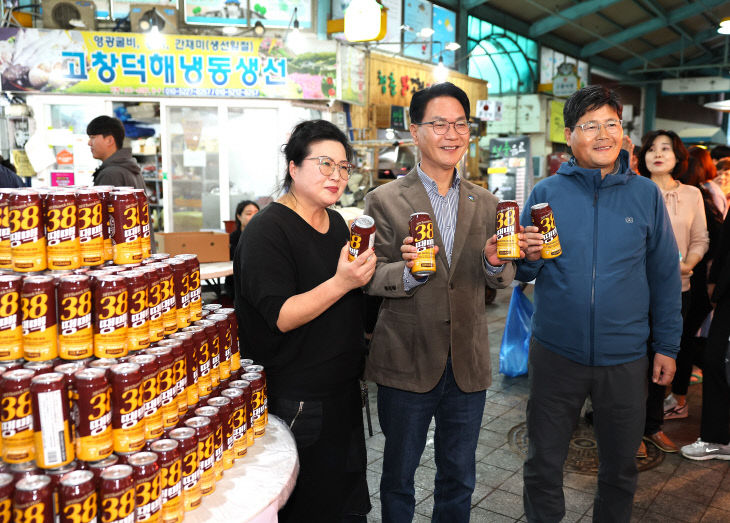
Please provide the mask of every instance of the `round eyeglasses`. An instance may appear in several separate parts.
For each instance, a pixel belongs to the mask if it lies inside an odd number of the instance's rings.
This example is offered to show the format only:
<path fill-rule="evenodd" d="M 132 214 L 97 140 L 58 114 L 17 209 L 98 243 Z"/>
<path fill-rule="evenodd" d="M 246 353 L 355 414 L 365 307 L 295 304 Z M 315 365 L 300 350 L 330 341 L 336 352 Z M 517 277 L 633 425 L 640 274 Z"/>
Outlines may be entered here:
<path fill-rule="evenodd" d="M 601 126 L 603 126 L 607 133 L 611 135 L 616 135 L 622 127 L 622 120 L 613 120 L 613 119 L 602 123 L 591 121 L 581 124 L 576 124 L 576 127 L 580 128 L 585 136 L 590 138 L 598 135 Z"/>
<path fill-rule="evenodd" d="M 454 122 L 449 122 L 445 120 L 433 120 L 433 121 L 417 123 L 415 125 L 419 126 L 426 125 L 431 125 L 435 134 L 439 135 L 443 135 L 447 133 L 452 124 L 457 133 L 463 135 L 468 134 L 470 130 L 469 122 L 465 120 L 461 120 Z"/>
<path fill-rule="evenodd" d="M 328 156 L 319 156 L 306 158 L 303 160 L 317 160 L 319 163 L 319 170 L 322 175 L 329 176 L 334 172 L 336 166 L 337 167 L 340 178 L 347 181 L 353 168 L 352 164 L 346 161 L 338 163 Z"/>

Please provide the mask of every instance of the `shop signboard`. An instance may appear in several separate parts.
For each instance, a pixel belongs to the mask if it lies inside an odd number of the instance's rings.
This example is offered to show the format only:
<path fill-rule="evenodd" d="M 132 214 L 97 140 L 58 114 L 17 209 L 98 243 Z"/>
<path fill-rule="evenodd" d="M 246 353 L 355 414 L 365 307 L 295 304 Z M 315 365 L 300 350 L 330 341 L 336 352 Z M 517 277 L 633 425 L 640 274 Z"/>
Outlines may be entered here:
<path fill-rule="evenodd" d="M 0 28 L 0 73 L 3 91 L 16 91 L 77 94 L 145 95 L 199 97 L 239 97 L 297 99 L 336 99 L 336 42 L 305 40 L 295 53 L 279 38 L 238 38 L 183 35 L 161 35 L 161 45 L 150 46 L 145 34 L 6 28 Z"/>
<path fill-rule="evenodd" d="M 567 143 L 565 136 L 564 129 L 565 129 L 563 111 L 566 102 L 557 101 L 552 99 L 549 103 L 550 111 L 549 138 L 551 142 L 558 143 Z"/>
<path fill-rule="evenodd" d="M 533 182 L 533 174 L 530 143 L 529 137 L 524 135 L 504 138 L 494 138 L 489 140 L 489 190 L 499 198 L 505 200 L 516 200 L 522 208 Z"/>

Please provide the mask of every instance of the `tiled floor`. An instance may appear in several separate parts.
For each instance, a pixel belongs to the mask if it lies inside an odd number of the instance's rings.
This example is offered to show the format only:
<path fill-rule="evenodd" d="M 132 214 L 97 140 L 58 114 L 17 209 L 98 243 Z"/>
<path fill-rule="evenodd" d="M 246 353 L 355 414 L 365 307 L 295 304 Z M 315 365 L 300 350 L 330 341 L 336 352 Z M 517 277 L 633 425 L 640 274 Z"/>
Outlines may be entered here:
<path fill-rule="evenodd" d="M 471 522 L 504 522 L 525 521 L 522 500 L 522 458 L 511 450 L 507 442 L 507 435 L 510 429 L 525 419 L 525 406 L 528 393 L 526 377 L 510 379 L 498 374 L 498 353 L 511 289 L 499 291 L 494 304 L 490 306 L 490 344 L 492 356 L 493 383 L 488 392 L 477 453 L 477 483 L 472 499 Z M 676 454 L 669 454 L 659 466 L 640 474 L 638 491 L 635 498 L 633 521 L 652 522 L 730 522 L 730 462 L 713 460 L 703 462 L 689 461 Z M 368 451 L 368 480 L 373 508 L 367 520 L 380 522 L 379 484 L 381 475 L 384 438 L 378 423 L 376 402 L 377 386 L 370 383 L 370 402 L 374 435 L 366 440 Z M 567 513 L 564 522 L 590 522 L 596 478 L 579 474 L 565 474 L 564 487 Z M 415 477 L 416 491 L 415 522 L 429 522 L 433 506 L 433 491 L 435 471 L 432 425 L 427 444 Z M 664 430 L 679 445 L 690 443 L 698 437 L 701 399 L 701 386 L 692 386 L 690 393 L 690 417 L 684 420 L 672 420 L 665 423 Z"/>

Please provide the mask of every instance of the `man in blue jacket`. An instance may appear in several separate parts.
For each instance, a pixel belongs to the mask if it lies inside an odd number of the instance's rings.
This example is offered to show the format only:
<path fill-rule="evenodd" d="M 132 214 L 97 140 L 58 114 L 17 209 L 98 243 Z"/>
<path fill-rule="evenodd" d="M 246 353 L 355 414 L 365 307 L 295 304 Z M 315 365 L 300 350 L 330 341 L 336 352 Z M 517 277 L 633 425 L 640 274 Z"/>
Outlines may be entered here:
<path fill-rule="evenodd" d="M 556 175 L 536 185 L 523 209 L 522 223 L 530 224 L 530 206 L 547 201 L 552 208 L 563 254 L 556 259 L 542 260 L 534 253 L 518 264 L 517 279 L 528 282 L 535 278 L 533 332 L 529 361 L 530 395 L 527 410 L 529 448 L 524 470 L 524 503 L 528 522 L 558 522 L 564 517 L 563 470 L 570 439 L 586 396 L 591 396 L 594 413 L 594 426 L 601 459 L 593 515 L 594 521 L 629 522 L 638 475 L 634 457 L 642 438 L 648 374 L 655 383 L 666 386 L 673 378 L 682 327 L 680 274 L 678 250 L 660 191 L 654 183 L 630 171 L 628 153 L 622 150 L 622 105 L 616 93 L 602 86 L 589 86 L 574 93 L 564 107 L 565 136 L 574 156 L 560 167 Z M 647 345 L 651 330 L 651 349 L 656 352 L 653 368 L 648 370 Z"/>

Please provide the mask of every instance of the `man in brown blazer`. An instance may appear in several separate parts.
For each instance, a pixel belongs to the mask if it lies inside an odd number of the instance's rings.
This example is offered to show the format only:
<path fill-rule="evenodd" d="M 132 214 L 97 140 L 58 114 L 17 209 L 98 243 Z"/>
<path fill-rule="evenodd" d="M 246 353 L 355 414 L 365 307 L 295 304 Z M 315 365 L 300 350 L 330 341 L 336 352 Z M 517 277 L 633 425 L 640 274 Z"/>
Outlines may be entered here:
<path fill-rule="evenodd" d="M 366 290 L 369 294 L 383 297 L 366 364 L 366 378 L 378 383 L 378 408 L 380 424 L 386 439 L 380 492 L 383 523 L 412 521 L 414 510 L 414 474 L 424 448 L 431 419 L 437 420 L 434 441 L 437 472 L 434 493 L 433 521 L 468 522 L 475 481 L 475 453 L 491 372 L 484 287 L 503 288 L 509 285 L 515 275 L 515 263 L 498 260 L 496 253 L 495 221 L 497 198 L 486 190 L 461 178 L 455 168 L 469 144 L 469 100 L 465 92 L 451 83 L 440 83 L 415 93 L 410 104 L 411 133 L 422 157 L 419 165 L 406 176 L 376 189 L 366 197 L 365 213 L 373 217 L 376 224 L 375 249 L 378 259 L 375 275 Z M 409 273 L 417 251 L 409 234 L 408 219 L 413 212 L 427 212 L 433 220 L 437 271 L 420 280 Z M 522 257 L 528 241 L 521 240 Z M 531 250 L 539 249 L 539 239 Z"/>

